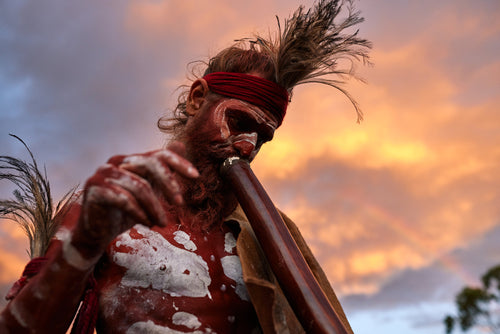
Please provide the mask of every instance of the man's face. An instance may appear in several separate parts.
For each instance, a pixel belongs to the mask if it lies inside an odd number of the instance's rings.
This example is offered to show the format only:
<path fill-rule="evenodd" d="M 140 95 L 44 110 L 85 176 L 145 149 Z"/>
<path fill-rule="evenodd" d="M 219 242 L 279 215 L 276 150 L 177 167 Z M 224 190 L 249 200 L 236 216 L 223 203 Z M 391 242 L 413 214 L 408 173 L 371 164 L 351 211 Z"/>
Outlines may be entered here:
<path fill-rule="evenodd" d="M 233 156 L 241 157 L 252 161 L 260 149 L 262 144 L 272 139 L 278 124 L 271 114 L 249 103 L 237 99 L 224 97 L 214 102 L 208 104 L 207 108 L 200 111 L 199 117 L 199 121 L 195 123 L 198 128 L 197 133 L 209 146 L 211 151 L 215 154 L 217 159 L 224 159 Z"/>
<path fill-rule="evenodd" d="M 237 156 L 251 160 L 255 157 L 261 146 L 265 142 L 271 140 L 278 123 L 271 115 L 257 107 L 237 99 L 229 98 L 222 98 L 215 100 L 205 100 L 204 106 L 197 111 L 187 123 L 182 141 L 186 144 L 187 157 L 196 167 L 200 173 L 200 177 L 194 180 L 183 179 L 184 199 L 187 205 L 203 215 L 198 217 L 194 225 L 206 228 L 219 221 L 233 210 L 237 203 L 236 199 L 228 189 L 226 184 L 221 180 L 219 169 L 223 161 L 229 157 Z"/>

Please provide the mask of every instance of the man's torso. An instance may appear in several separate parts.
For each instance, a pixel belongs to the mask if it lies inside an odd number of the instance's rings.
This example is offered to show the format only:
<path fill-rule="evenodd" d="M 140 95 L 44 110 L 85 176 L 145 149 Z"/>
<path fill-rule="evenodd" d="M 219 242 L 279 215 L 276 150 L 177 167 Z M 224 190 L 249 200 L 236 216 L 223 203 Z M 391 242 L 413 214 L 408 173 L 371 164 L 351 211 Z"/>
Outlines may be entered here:
<path fill-rule="evenodd" d="M 146 332 L 161 333 L 250 333 L 257 330 L 259 325 L 242 278 L 240 261 L 236 253 L 235 235 L 226 224 L 205 233 L 192 231 L 173 224 L 165 228 L 147 228 L 139 224 L 117 237 L 109 247 L 105 257 L 96 271 L 96 277 L 98 284 L 100 307 L 98 325 L 99 332 L 110 333 L 142 333 Z"/>

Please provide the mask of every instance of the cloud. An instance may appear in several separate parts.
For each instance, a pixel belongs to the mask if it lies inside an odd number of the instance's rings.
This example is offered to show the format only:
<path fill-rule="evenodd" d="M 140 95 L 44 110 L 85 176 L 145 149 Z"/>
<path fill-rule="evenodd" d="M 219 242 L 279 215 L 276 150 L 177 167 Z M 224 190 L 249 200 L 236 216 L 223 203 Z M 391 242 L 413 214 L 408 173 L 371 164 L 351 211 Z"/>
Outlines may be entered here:
<path fill-rule="evenodd" d="M 498 254 L 498 239 L 500 235 L 500 227 L 497 226 L 466 247 L 460 246 L 427 265 L 420 268 L 403 270 L 389 278 L 375 294 L 353 294 L 345 296 L 342 300 L 346 312 L 353 323 L 355 330 L 359 325 L 360 331 L 369 332 L 365 329 L 374 326 L 383 331 L 398 332 L 394 327 L 401 326 L 400 322 L 406 323 L 404 333 L 441 333 L 444 329 L 443 320 L 445 316 L 456 312 L 456 307 L 453 303 L 456 294 L 465 286 L 474 286 L 479 285 L 479 277 L 491 267 L 498 265 L 500 258 Z"/>
<path fill-rule="evenodd" d="M 366 312 L 385 321 L 395 308 L 408 310 L 401 316 L 414 326 L 415 305 L 451 301 L 456 287 L 471 281 L 489 265 L 498 262 L 499 191 L 500 137 L 498 112 L 500 81 L 498 3 L 494 1 L 459 1 L 381 2 L 369 0 L 355 3 L 366 17 L 359 34 L 374 41 L 373 67 L 359 68 L 368 85 L 353 81 L 345 86 L 357 99 L 365 113 L 365 121 L 357 125 L 354 108 L 339 91 L 318 85 L 297 87 L 283 126 L 277 131 L 273 142 L 265 145 L 252 167 L 277 205 L 296 221 L 349 310 L 367 322 Z M 300 1 L 233 2 L 222 0 L 203 3 L 191 1 L 113 1 L 105 3 L 29 2 L 1 2 L 0 7 L 0 153 L 26 157 L 23 147 L 6 135 L 11 131 L 27 141 L 41 164 L 46 164 L 56 200 L 73 185 L 81 183 L 113 154 L 142 151 L 162 146 L 164 139 L 155 128 L 156 119 L 176 102 L 174 89 L 185 80 L 186 62 L 205 58 L 233 40 L 275 27 L 274 14 L 285 17 Z M 23 240 L 2 221 L 0 237 L 2 284 L 15 279 L 25 262 Z M 1 198 L 10 196 L 2 183 Z M 380 308 L 387 313 L 374 314 Z"/>
<path fill-rule="evenodd" d="M 444 300 L 454 301 L 454 296 L 465 286 L 480 286 L 479 278 L 490 268 L 498 264 L 500 260 L 497 243 L 500 232 L 500 227 L 496 226 L 467 247 L 458 247 L 436 259 L 427 265 L 420 268 L 403 270 L 386 281 L 378 292 L 370 295 L 354 294 L 344 298 L 345 306 L 354 312 L 362 312 L 373 308 L 382 309 L 389 309 L 431 301 L 438 302 Z M 446 286 L 442 283 L 446 282 Z"/>
<path fill-rule="evenodd" d="M 27 243 L 27 238 L 18 226 L 12 221 L 4 219 L 0 219 L 0 248 L 2 251 L 0 254 L 0 310 L 6 305 L 5 296 L 12 285 L 20 276 L 29 258 L 25 250 L 30 246 Z"/>
<path fill-rule="evenodd" d="M 442 4 L 426 8 L 428 4 L 397 7 L 382 14 L 395 18 L 409 10 L 422 17 L 414 26 L 403 25 L 401 33 L 393 34 L 397 42 L 383 38 L 398 22 L 380 19 L 381 27 L 375 27 L 378 33 L 373 54 L 375 68 L 363 70 L 369 85 L 351 84 L 349 87 L 365 110 L 366 120 L 360 125 L 354 125 L 351 106 L 328 88 L 308 87 L 296 92 L 284 125 L 276 134 L 276 140 L 263 149 L 254 166 L 256 172 L 268 186 L 276 201 L 298 223 L 324 265 L 330 278 L 345 293 L 364 292 L 369 295 L 377 292 L 388 279 L 402 271 L 422 268 L 459 245 L 466 245 L 498 225 L 498 183 L 499 153 L 496 147 L 500 137 L 497 107 L 500 97 L 491 93 L 499 84 L 498 76 L 487 76 L 488 69 L 495 73 L 498 67 L 496 53 L 499 49 L 497 23 L 482 31 L 479 22 L 491 22 L 492 14 L 486 6 L 471 13 L 463 2 L 458 8 Z M 480 62 L 471 62 L 474 53 Z M 469 67 L 470 72 L 456 72 Z M 428 9 L 431 17 L 423 15 Z M 472 38 L 479 34 L 480 41 Z"/>

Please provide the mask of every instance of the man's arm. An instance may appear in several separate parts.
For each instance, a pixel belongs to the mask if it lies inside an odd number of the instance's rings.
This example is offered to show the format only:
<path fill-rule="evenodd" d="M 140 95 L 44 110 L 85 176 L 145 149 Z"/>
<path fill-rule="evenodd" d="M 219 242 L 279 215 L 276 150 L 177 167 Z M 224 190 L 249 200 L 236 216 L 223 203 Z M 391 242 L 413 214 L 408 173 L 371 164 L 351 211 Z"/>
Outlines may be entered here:
<path fill-rule="evenodd" d="M 76 225 L 81 209 L 81 205 L 73 201 L 61 220 L 61 226 L 55 240 L 52 241 L 46 256 L 48 260 L 37 275 L 29 279 L 28 283 L 21 289 L 19 293 L 6 307 L 0 316 L 0 333 L 65 333 L 75 314 L 88 279 L 98 258 L 86 259 L 71 245 L 71 228 Z"/>
<path fill-rule="evenodd" d="M 0 316 L 0 329 L 8 333 L 65 333 L 73 318 L 90 274 L 109 243 L 118 235 L 138 223 L 148 226 L 167 224 L 163 205 L 159 198 L 163 198 L 171 204 L 181 204 L 182 200 L 176 174 L 190 178 L 196 178 L 199 174 L 192 164 L 182 157 L 183 147 L 176 145 L 170 150 L 155 151 L 139 155 L 113 157 L 88 180 L 84 187 L 82 205 L 76 204 L 67 212 L 62 226 L 56 236 L 57 240 L 47 253 L 48 261 L 37 275 L 33 277 L 14 299 L 7 306 Z"/>

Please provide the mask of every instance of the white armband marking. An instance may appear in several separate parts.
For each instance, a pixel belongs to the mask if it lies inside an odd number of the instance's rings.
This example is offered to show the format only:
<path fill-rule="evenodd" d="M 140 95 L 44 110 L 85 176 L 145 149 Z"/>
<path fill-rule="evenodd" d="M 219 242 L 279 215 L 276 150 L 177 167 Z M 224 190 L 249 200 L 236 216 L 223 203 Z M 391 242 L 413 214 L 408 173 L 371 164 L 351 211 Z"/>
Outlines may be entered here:
<path fill-rule="evenodd" d="M 57 233 L 55 237 L 62 242 L 62 254 L 64 259 L 68 264 L 77 269 L 82 271 L 86 271 L 95 265 L 99 257 L 88 259 L 84 258 L 81 254 L 71 243 L 72 236 L 72 232 L 66 228 L 61 228 Z"/>

